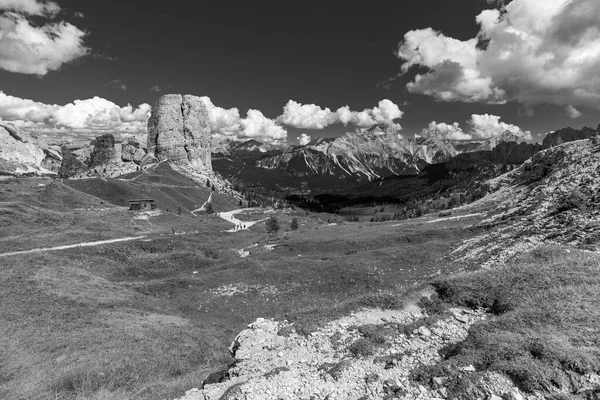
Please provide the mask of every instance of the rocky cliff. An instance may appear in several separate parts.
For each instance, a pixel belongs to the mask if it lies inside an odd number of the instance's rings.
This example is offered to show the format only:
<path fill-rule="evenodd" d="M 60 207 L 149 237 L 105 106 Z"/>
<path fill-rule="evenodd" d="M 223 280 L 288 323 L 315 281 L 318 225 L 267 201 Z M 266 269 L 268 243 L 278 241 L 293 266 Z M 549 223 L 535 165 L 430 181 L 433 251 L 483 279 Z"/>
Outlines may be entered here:
<path fill-rule="evenodd" d="M 63 178 L 81 178 L 94 176 L 113 177 L 138 170 L 142 166 L 155 161 L 154 157 L 149 156 L 135 139 L 128 139 L 122 143 L 117 143 L 112 134 L 105 134 L 97 137 L 87 146 L 72 148 L 67 145 L 63 145 L 61 149 L 62 153 L 62 161 L 59 172 L 59 176 Z"/>
<path fill-rule="evenodd" d="M 43 140 L 16 127 L 9 123 L 0 123 L 0 174 L 15 175 L 26 175 L 30 174 L 39 175 L 52 175 L 56 173 L 58 165 L 62 158 L 60 152 L 52 148 Z"/>
<path fill-rule="evenodd" d="M 546 135 L 541 146 L 545 149 L 562 144 L 563 143 L 590 138 L 596 135 L 596 133 L 600 131 L 600 124 L 597 130 L 589 127 L 585 127 L 580 130 L 574 129 L 570 127 L 560 129 L 556 131 L 550 132 Z"/>
<path fill-rule="evenodd" d="M 212 171 L 211 152 L 211 131 L 208 112 L 202 100 L 197 96 L 173 94 L 169 94 L 161 97 L 153 108 L 148 124 L 148 154 L 154 156 L 159 160 L 171 160 L 174 164 L 188 165 L 199 171 Z"/>

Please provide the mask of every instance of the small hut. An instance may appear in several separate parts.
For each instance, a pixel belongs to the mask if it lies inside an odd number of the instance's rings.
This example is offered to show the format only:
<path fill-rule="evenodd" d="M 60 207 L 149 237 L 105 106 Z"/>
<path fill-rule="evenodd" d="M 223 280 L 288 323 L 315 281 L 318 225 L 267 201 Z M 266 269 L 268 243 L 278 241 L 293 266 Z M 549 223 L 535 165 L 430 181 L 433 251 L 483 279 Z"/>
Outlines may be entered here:
<path fill-rule="evenodd" d="M 142 210 L 152 210 L 156 209 L 156 205 L 153 199 L 137 199 L 133 200 L 129 200 L 130 210 L 135 210 L 133 211 Z"/>

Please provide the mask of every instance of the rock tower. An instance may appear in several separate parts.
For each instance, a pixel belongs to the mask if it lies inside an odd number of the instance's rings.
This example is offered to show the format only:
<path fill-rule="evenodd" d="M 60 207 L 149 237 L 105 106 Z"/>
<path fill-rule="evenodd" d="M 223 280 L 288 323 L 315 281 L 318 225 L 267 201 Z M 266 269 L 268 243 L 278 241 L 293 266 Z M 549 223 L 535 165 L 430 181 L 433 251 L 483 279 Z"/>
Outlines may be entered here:
<path fill-rule="evenodd" d="M 148 124 L 148 154 L 154 156 L 160 161 L 168 159 L 176 164 L 189 165 L 200 171 L 212 171 L 211 152 L 211 131 L 209 117 L 207 109 L 200 97 L 189 95 L 169 94 L 161 97 L 153 108 Z"/>

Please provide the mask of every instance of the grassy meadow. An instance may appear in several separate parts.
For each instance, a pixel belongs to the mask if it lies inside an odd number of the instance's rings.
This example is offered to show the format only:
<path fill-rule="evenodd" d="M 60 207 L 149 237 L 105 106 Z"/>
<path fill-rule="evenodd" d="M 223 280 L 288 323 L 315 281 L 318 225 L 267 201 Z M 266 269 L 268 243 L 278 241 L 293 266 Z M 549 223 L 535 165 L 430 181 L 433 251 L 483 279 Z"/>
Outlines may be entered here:
<path fill-rule="evenodd" d="M 473 233 L 464 228 L 474 221 L 468 219 L 445 224 L 425 224 L 419 220 L 396 223 L 341 223 L 335 226 L 302 211 L 276 214 L 282 227 L 277 236 L 267 234 L 263 223 L 237 233 L 226 232 L 232 225 L 213 216 L 170 213 L 144 220 L 135 220 L 129 211 L 99 202 L 99 198 L 80 196 L 77 215 L 72 208 L 61 210 L 51 202 L 26 203 L 42 215 L 55 215 L 32 223 L 28 218 L 30 212 L 3 201 L 3 218 L 10 219 L 10 232 L 19 233 L 14 238 L 4 230 L 1 252 L 139 234 L 145 236 L 142 240 L 0 258 L 0 399 L 171 399 L 200 384 L 207 373 L 231 362 L 227 348 L 237 333 L 257 317 L 271 317 L 295 321 L 298 331 L 311 332 L 318 324 L 365 306 L 400 307 L 400 295 L 429 277 L 450 273 L 458 267 L 442 260 L 459 241 Z M 31 196 L 49 188 L 31 184 L 16 189 Z M 299 230 L 291 231 L 288 224 L 295 215 L 299 221 Z M 248 220 L 260 217 L 248 214 Z M 73 226 L 78 234 L 69 233 Z"/>
<path fill-rule="evenodd" d="M 398 308 L 415 299 L 413 295 L 430 284 L 435 289 L 435 310 L 452 305 L 489 308 L 490 318 L 473 326 L 466 341 L 443 351 L 443 363 L 413 372 L 414 381 L 430 386 L 433 377 L 445 377 L 451 394 L 460 400 L 476 397 L 485 371 L 503 372 L 525 391 L 583 393 L 578 398 L 593 398 L 596 389 L 585 389 L 584 375 L 600 372 L 598 255 L 559 247 L 543 247 L 522 256 L 500 269 L 479 271 L 474 266 L 455 263 L 450 254 L 461 242 L 479 232 L 471 226 L 484 216 L 471 215 L 479 210 L 455 210 L 453 215 L 470 214 L 463 218 L 440 219 L 436 214 L 417 219 L 379 223 L 338 221 L 335 225 L 326 223 L 332 214 L 306 214 L 303 210 L 254 211 L 236 216 L 247 221 L 277 215 L 281 228 L 277 235 L 268 235 L 263 222 L 241 232 L 227 232 L 233 225 L 214 216 L 166 213 L 140 220 L 137 214 L 56 182 L 32 180 L 1 181 L 0 202 L 0 253 L 117 237 L 144 236 L 139 240 L 0 258 L 0 399 L 110 400 L 174 399 L 192 387 L 199 387 L 207 374 L 232 362 L 227 348 L 235 336 L 258 316 L 291 320 L 297 332 L 307 335 L 323 323 L 364 307 Z M 468 376 L 457 372 L 464 365 L 474 365 L 477 372 Z M 298 230 L 289 229 L 291 218 L 298 217 Z"/>

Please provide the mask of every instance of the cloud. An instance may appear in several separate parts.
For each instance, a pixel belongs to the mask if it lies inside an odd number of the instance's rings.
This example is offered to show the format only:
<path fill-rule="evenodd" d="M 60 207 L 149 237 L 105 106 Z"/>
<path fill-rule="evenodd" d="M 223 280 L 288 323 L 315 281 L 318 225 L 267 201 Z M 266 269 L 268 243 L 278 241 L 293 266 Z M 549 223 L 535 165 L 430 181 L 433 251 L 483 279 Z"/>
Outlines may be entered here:
<path fill-rule="evenodd" d="M 59 5 L 53 1 L 41 2 L 37 0 L 0 0 L 0 10 L 10 10 L 29 15 L 43 16 L 54 15 L 58 13 L 61 9 Z"/>
<path fill-rule="evenodd" d="M 49 22 L 48 18 L 54 17 L 62 9 L 54 2 L 40 2 L 36 0 L 0 0 L 0 12 L 0 68 L 10 72 L 43 76 L 50 71 L 58 70 L 64 65 L 88 54 L 91 50 L 82 43 L 86 33 L 70 23 L 64 22 Z M 26 16 L 33 16 L 37 19 L 33 26 Z M 46 20 L 44 24 L 39 24 L 39 20 Z"/>
<path fill-rule="evenodd" d="M 120 77 L 119 79 L 109 81 L 105 86 L 112 88 L 114 88 L 125 91 L 127 90 L 127 86 Z"/>
<path fill-rule="evenodd" d="M 472 135 L 465 133 L 460 126 L 458 122 L 456 122 L 451 125 L 444 123 L 438 123 L 434 121 L 429 124 L 429 126 L 422 130 L 421 135 L 425 137 L 432 137 L 430 136 L 451 140 L 468 140 L 472 139 Z"/>
<path fill-rule="evenodd" d="M 402 117 L 403 113 L 396 104 L 386 98 L 379 102 L 377 107 L 360 111 L 353 111 L 347 106 L 341 107 L 334 112 L 327 108 L 322 108 L 314 104 L 301 104 L 291 99 L 284 107 L 282 115 L 277 118 L 277 121 L 288 126 L 303 129 L 312 129 L 319 130 L 331 125 L 338 123 L 346 125 L 350 123 L 359 127 L 369 127 L 375 124 L 388 124 L 400 129 L 400 125 L 394 122 L 394 120 Z"/>
<path fill-rule="evenodd" d="M 338 121 L 336 114 L 334 113 L 328 108 L 323 109 L 315 104 L 302 104 L 290 99 L 283 109 L 283 114 L 277 119 L 283 124 L 297 128 L 306 129 L 322 129 Z"/>
<path fill-rule="evenodd" d="M 150 92 L 155 92 L 159 93 L 164 91 L 167 90 L 172 89 L 172 85 L 168 85 L 164 87 L 163 87 L 156 85 L 150 88 Z"/>
<path fill-rule="evenodd" d="M 304 133 L 302 133 L 297 139 L 299 143 L 299 145 L 303 146 L 306 145 L 311 141 L 311 137 L 308 135 Z"/>
<path fill-rule="evenodd" d="M 507 131 L 526 140 L 533 140 L 530 131 L 523 131 L 520 127 L 500 121 L 501 117 L 493 115 L 485 114 L 481 115 L 477 114 L 473 114 L 470 119 L 466 122 L 469 127 L 468 132 L 464 132 L 457 121 L 450 125 L 445 123 L 431 122 L 428 127 L 422 130 L 421 136 L 428 137 L 436 137 L 451 140 L 491 139 L 500 136 Z"/>
<path fill-rule="evenodd" d="M 519 127 L 515 125 L 505 123 L 500 121 L 501 117 L 488 114 L 479 115 L 474 113 L 468 123 L 471 127 L 471 133 L 475 136 L 482 139 L 487 139 L 499 136 L 507 131 L 521 137 L 525 140 L 532 140 L 531 132 L 527 131 L 524 131 Z"/>
<path fill-rule="evenodd" d="M 584 114 L 583 113 L 571 105 L 567 105 L 565 108 L 565 110 L 570 119 L 575 119 L 580 117 Z"/>
<path fill-rule="evenodd" d="M 204 96 L 202 99 L 208 110 L 213 137 L 217 139 L 226 139 L 238 141 L 253 139 L 266 143 L 276 144 L 280 144 L 286 141 L 287 137 L 287 131 L 274 120 L 267 118 L 258 110 L 249 109 L 245 118 L 241 118 L 238 108 L 225 109 L 214 105 L 209 97 Z"/>
<path fill-rule="evenodd" d="M 409 31 L 399 45 L 396 54 L 403 62 L 401 67 L 402 73 L 408 73 L 412 67 L 425 67 L 427 72 L 419 72 L 407 85 L 408 91 L 431 96 L 440 101 L 450 101 L 496 103 L 515 101 L 528 107 L 548 103 L 564 106 L 585 106 L 599 108 L 600 100 L 600 82 L 597 78 L 600 62 L 600 5 L 597 0 L 513 0 L 499 9 L 484 10 L 475 18 L 480 30 L 476 38 L 461 40 L 449 37 L 431 28 Z"/>
<path fill-rule="evenodd" d="M 274 121 L 264 116 L 261 111 L 250 109 L 247 113 L 247 117 L 241 120 L 240 125 L 241 128 L 239 137 L 243 139 L 254 139 L 269 143 L 280 143 L 286 140 L 287 136 L 287 132 L 284 128 L 280 126 Z"/>
<path fill-rule="evenodd" d="M 65 140 L 73 137 L 84 138 L 92 138 L 103 133 L 132 134 L 145 134 L 147 130 L 147 122 L 151 109 L 150 105 L 145 103 L 135 108 L 129 104 L 123 108 L 108 100 L 98 97 L 82 100 L 77 100 L 65 105 L 46 104 L 28 99 L 24 99 L 8 95 L 0 90 L 0 118 L 13 123 L 22 128 L 37 133 L 44 134 L 58 141 Z"/>

